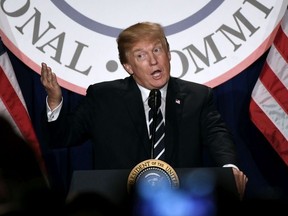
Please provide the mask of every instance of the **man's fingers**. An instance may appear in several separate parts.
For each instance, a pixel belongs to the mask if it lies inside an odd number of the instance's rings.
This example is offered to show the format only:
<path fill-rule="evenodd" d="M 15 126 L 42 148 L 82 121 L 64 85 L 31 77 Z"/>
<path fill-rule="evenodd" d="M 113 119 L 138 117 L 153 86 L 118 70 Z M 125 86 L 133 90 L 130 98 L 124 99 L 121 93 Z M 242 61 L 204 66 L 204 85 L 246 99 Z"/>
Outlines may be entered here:
<path fill-rule="evenodd" d="M 57 81 L 56 76 L 52 71 L 50 67 L 49 67 L 44 63 L 40 64 L 42 65 L 41 70 L 41 81 L 45 88 L 50 88 L 54 86 L 52 85 L 58 85 Z"/>
<path fill-rule="evenodd" d="M 248 178 L 247 177 L 242 171 L 235 169 L 233 169 L 233 173 L 235 177 L 236 184 L 241 201 L 242 200 L 244 196 L 246 187 L 246 183 L 248 182 Z"/>

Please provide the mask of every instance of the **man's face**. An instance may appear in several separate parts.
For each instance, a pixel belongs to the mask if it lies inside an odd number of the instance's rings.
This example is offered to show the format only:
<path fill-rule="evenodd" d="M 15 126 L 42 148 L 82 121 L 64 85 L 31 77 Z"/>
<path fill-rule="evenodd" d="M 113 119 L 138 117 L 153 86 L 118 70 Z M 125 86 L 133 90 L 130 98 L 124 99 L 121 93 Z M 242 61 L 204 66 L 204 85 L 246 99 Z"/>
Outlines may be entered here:
<path fill-rule="evenodd" d="M 168 82 L 170 75 L 170 52 L 165 49 L 159 41 L 149 41 L 146 40 L 135 43 L 131 50 L 128 54 L 128 62 L 123 65 L 127 72 L 132 75 L 136 82 L 140 85 L 148 89 L 157 89 L 161 88 Z"/>

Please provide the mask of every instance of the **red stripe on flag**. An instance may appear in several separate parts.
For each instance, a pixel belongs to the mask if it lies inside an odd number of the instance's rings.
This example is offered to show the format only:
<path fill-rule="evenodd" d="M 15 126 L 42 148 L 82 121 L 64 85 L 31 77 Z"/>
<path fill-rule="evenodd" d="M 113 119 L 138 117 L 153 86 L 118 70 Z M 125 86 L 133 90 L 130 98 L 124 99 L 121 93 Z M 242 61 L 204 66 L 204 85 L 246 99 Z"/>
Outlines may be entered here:
<path fill-rule="evenodd" d="M 37 139 L 34 133 L 30 132 L 34 130 L 30 122 L 31 121 L 25 108 L 19 98 L 14 89 L 3 70 L 3 69 L 0 65 L 0 95 L 5 106 L 9 112 L 24 138 L 31 146 L 38 155 L 40 152 Z"/>
<path fill-rule="evenodd" d="M 288 91 L 284 84 L 278 78 L 266 62 L 263 67 L 262 72 L 259 77 L 259 78 L 263 84 L 273 97 L 286 113 L 288 113 L 288 99 L 287 101 L 288 95 Z"/>
<path fill-rule="evenodd" d="M 42 155 L 39 143 L 32 124 L 31 120 L 27 111 L 24 104 L 23 104 L 11 83 L 7 76 L 4 70 L 0 64 L 0 97 L 2 101 L 17 127 L 21 133 L 23 138 L 30 146 L 32 148 L 39 163 L 39 165 L 44 175 L 46 175 L 46 169 Z M 0 58 L 4 58 L 8 65 L 11 65 L 10 60 L 6 53 L 1 55 Z M 10 76 L 15 76 L 13 69 L 8 72 Z M 12 72 L 13 70 L 13 74 L 10 73 Z"/>
<path fill-rule="evenodd" d="M 287 36 L 281 27 L 280 25 L 280 28 L 279 28 L 274 40 L 274 45 L 283 58 L 288 62 L 288 48 L 287 50 L 288 42 L 288 38 Z"/>
<path fill-rule="evenodd" d="M 287 10 L 279 29 L 274 40 L 273 45 L 270 50 L 258 80 L 253 90 L 249 108 L 251 120 L 255 125 L 263 134 L 286 164 L 288 165 L 288 133 L 287 129 L 288 121 L 288 77 L 287 73 L 288 69 L 288 48 L 287 50 L 288 42 L 287 32 L 288 26 L 288 12 Z"/>
<path fill-rule="evenodd" d="M 272 144 L 274 144 L 272 146 L 275 150 L 281 157 L 288 166 L 288 150 L 287 145 L 288 147 L 288 142 L 286 139 L 273 123 L 262 110 L 254 101 L 255 100 L 251 100 L 250 105 L 250 110 L 253 114 L 251 115 L 251 119 L 254 124 L 258 126 L 257 127 L 265 136 L 268 141 Z"/>

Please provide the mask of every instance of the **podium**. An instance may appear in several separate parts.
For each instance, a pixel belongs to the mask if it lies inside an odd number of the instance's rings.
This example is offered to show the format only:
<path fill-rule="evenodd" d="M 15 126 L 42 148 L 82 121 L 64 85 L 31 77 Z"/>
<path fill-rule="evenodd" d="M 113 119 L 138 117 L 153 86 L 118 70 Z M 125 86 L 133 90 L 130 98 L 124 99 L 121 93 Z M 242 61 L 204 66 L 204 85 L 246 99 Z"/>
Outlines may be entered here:
<path fill-rule="evenodd" d="M 95 192 L 107 198 L 116 204 L 119 205 L 127 204 L 127 202 L 130 198 L 127 189 L 127 180 L 131 170 L 121 169 L 119 170 L 75 170 L 73 173 L 69 190 L 68 197 L 81 193 L 90 192 Z M 232 168 L 226 168 L 219 167 L 215 168 L 174 168 L 179 178 L 179 190 L 184 191 L 188 191 L 197 190 L 210 187 L 213 191 L 214 195 L 221 200 L 222 198 L 225 201 L 238 200 L 238 194 L 232 170 Z"/>

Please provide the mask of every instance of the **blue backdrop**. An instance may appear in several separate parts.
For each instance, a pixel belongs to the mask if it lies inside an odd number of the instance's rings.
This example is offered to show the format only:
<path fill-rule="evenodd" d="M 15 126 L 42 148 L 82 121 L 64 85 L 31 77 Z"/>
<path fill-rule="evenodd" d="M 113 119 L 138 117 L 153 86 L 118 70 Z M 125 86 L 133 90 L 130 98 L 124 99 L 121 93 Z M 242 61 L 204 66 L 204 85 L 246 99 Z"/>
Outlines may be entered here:
<path fill-rule="evenodd" d="M 264 137 L 249 119 L 249 103 L 252 90 L 258 77 L 267 54 L 267 52 L 241 73 L 228 81 L 214 88 L 217 98 L 217 104 L 220 112 L 227 123 L 234 137 L 239 157 L 240 169 L 244 171 L 249 179 L 246 194 L 246 199 L 288 199 L 288 168 Z M 73 170 L 86 170 L 93 169 L 92 164 L 92 151 L 91 144 L 88 142 L 80 146 L 67 149 L 52 150 L 43 144 L 41 132 L 40 117 L 41 113 L 44 109 L 46 94 L 40 82 L 40 75 L 32 70 L 24 64 L 10 52 L 8 51 L 15 72 L 37 135 L 39 139 L 42 151 L 47 167 L 49 180 L 52 187 L 63 192 L 64 197 L 68 191 Z M 83 96 L 67 90 L 63 89 L 64 102 L 73 108 Z"/>

